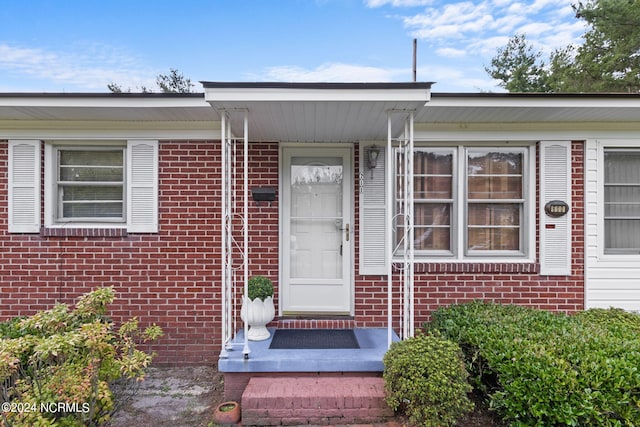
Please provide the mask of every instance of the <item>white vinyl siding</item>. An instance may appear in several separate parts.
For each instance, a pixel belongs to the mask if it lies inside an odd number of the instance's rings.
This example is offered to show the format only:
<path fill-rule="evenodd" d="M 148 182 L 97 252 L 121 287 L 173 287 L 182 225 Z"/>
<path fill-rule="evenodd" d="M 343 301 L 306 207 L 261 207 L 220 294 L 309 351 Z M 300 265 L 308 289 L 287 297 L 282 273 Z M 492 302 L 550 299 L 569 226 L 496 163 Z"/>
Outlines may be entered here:
<path fill-rule="evenodd" d="M 386 253 L 386 225 L 385 210 L 386 203 L 385 180 L 386 163 L 384 144 L 378 143 L 377 147 L 380 151 L 375 169 L 370 170 L 367 166 L 367 153 L 373 144 L 361 144 L 360 151 L 360 238 L 359 275 L 386 275 L 387 262 Z"/>
<path fill-rule="evenodd" d="M 607 214 L 606 199 L 606 170 L 605 153 L 628 150 L 633 151 L 640 150 L 640 140 L 624 139 L 615 140 L 587 140 L 585 151 L 585 224 L 586 231 L 585 278 L 585 308 L 602 308 L 615 307 L 636 311 L 640 310 L 640 254 L 607 249 L 606 222 Z M 619 172 L 609 171 L 611 177 Z"/>
<path fill-rule="evenodd" d="M 14 233 L 40 233 L 40 201 L 41 183 L 40 176 L 41 166 L 41 142 L 37 140 L 9 140 L 8 145 L 8 231 Z"/>
<path fill-rule="evenodd" d="M 540 275 L 571 275 L 571 211 L 573 204 L 571 200 L 571 143 L 567 141 L 541 141 L 540 146 L 540 207 L 539 211 L 540 221 Z M 545 213 L 545 205 L 552 201 L 561 201 L 569 204 L 569 212 L 561 217 L 551 217 Z"/>

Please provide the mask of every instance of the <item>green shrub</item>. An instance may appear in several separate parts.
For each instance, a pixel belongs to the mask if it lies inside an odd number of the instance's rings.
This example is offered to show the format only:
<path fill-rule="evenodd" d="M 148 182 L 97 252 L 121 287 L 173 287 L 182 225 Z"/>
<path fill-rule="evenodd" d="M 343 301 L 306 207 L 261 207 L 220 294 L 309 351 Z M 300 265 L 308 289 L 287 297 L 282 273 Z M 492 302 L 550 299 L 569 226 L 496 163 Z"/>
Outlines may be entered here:
<path fill-rule="evenodd" d="M 458 342 L 463 350 L 474 384 L 489 396 L 491 406 L 500 412 L 507 421 L 516 426 L 578 426 L 587 425 L 610 426 L 640 426 L 640 319 L 637 315 L 617 310 L 590 310 L 571 317 L 523 307 L 498 305 L 493 303 L 475 302 L 440 309 L 433 314 L 429 329 L 440 331 L 443 335 Z"/>
<path fill-rule="evenodd" d="M 412 423 L 425 426 L 445 426 L 454 425 L 458 419 L 474 407 L 467 395 L 472 389 L 468 382 L 460 348 L 454 343 L 443 338 L 430 335 L 419 335 L 403 341 L 394 343 L 384 357 L 385 368 L 383 374 L 387 395 L 386 400 L 390 407 L 407 415 Z"/>
<path fill-rule="evenodd" d="M 160 338 L 162 330 L 154 325 L 141 331 L 135 318 L 125 322 L 116 332 L 106 316 L 106 307 L 114 298 L 113 288 L 102 288 L 81 297 L 74 310 L 69 310 L 67 305 L 57 304 L 51 309 L 23 319 L 13 319 L 0 327 L 0 400 L 3 404 L 3 412 L 0 418 L 0 426 L 98 426 L 106 422 L 114 410 L 114 400 L 110 386 L 118 382 L 126 388 L 144 377 L 145 369 L 151 362 L 153 356 L 136 349 L 136 341 L 146 341 Z"/>
<path fill-rule="evenodd" d="M 266 277 L 262 276 L 254 276 L 249 279 L 248 284 L 248 296 L 251 301 L 255 300 L 257 298 L 264 301 L 268 297 L 273 296 L 274 292 L 272 281 Z"/>

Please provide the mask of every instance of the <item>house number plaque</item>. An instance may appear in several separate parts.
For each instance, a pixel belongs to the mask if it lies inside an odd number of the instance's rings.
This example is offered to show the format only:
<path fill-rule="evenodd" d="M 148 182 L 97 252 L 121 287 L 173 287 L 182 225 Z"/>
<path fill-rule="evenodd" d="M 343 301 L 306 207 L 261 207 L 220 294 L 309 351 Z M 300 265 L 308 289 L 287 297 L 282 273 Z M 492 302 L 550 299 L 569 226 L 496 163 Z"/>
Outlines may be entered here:
<path fill-rule="evenodd" d="M 569 207 L 566 202 L 557 200 L 553 200 L 546 203 L 544 208 L 547 215 L 551 217 L 556 218 L 561 217 L 565 215 L 569 212 Z"/>

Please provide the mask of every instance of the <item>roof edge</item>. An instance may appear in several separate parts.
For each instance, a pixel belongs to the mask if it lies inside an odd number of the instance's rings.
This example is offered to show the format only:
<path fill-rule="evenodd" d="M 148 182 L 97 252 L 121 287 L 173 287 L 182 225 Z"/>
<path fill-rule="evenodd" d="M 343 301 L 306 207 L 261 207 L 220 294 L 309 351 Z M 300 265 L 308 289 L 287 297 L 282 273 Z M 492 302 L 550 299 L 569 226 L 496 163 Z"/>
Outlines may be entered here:
<path fill-rule="evenodd" d="M 430 89 L 434 82 L 360 82 L 356 83 L 342 82 L 222 82 L 200 81 L 205 89 L 322 89 L 333 90 L 337 89 L 360 90 L 403 89 Z"/>
<path fill-rule="evenodd" d="M 530 98 L 617 98 L 640 98 L 640 93 L 608 92 L 597 92 L 575 93 L 564 92 L 560 93 L 526 92 L 442 92 L 431 92 L 432 98 L 507 98 Z"/>
<path fill-rule="evenodd" d="M 99 92 L 95 93 L 87 92 L 0 92 L 0 98 L 137 98 L 135 99 L 144 98 L 204 98 L 204 92 L 186 93 L 171 93 L 129 92 L 117 93 Z"/>

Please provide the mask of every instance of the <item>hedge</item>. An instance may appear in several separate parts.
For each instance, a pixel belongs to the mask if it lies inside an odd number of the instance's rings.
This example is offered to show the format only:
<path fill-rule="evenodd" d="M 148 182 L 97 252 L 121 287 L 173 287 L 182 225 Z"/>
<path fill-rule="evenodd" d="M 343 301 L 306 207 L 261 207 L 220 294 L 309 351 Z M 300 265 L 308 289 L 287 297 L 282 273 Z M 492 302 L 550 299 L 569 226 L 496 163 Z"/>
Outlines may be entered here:
<path fill-rule="evenodd" d="M 433 313 L 431 322 L 425 326 L 459 343 L 464 353 L 472 384 L 488 396 L 490 404 L 506 421 L 515 426 L 640 426 L 640 316 L 617 309 L 586 311 L 573 316 L 511 305 L 503 305 L 487 302 L 472 302 L 439 309 Z"/>

